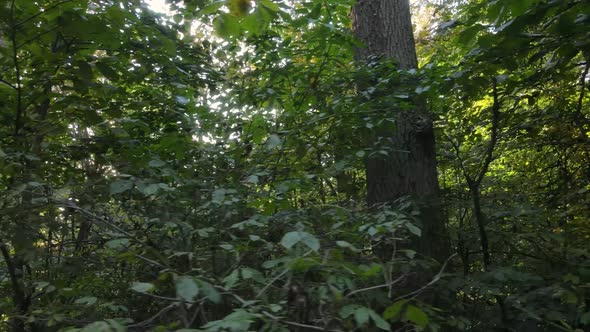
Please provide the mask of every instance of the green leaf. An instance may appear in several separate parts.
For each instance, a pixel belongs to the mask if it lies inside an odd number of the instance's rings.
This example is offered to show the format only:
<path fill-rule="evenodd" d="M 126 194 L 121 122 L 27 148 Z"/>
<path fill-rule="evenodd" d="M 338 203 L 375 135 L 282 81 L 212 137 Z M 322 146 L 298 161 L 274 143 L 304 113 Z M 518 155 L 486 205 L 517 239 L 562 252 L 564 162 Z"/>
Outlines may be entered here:
<path fill-rule="evenodd" d="M 298 243 L 301 239 L 299 232 L 290 232 L 286 234 L 285 234 L 281 240 L 281 245 L 287 249 L 292 249 L 293 246 Z"/>
<path fill-rule="evenodd" d="M 112 183 L 111 182 L 110 189 L 110 193 L 113 194 L 117 194 L 122 193 L 129 190 L 133 188 L 133 182 L 129 180 L 119 180 Z"/>
<path fill-rule="evenodd" d="M 162 167 L 166 165 L 166 163 L 160 160 L 154 159 L 155 160 L 151 160 L 148 164 L 148 166 L 156 168 L 158 168 Z"/>
<path fill-rule="evenodd" d="M 476 24 L 467 28 L 460 33 L 458 38 L 458 42 L 463 45 L 466 46 L 470 44 L 474 39 L 477 34 L 483 28 L 481 24 Z"/>
<path fill-rule="evenodd" d="M 249 175 L 245 181 L 249 183 L 258 184 L 259 180 L 259 177 L 256 175 L 250 175 L 250 177 Z"/>
<path fill-rule="evenodd" d="M 582 315 L 580 318 L 580 322 L 584 325 L 590 325 L 590 312 L 587 312 L 583 314 Z"/>
<path fill-rule="evenodd" d="M 357 325 L 358 326 L 362 326 L 368 322 L 370 313 L 369 314 L 369 309 L 363 307 L 356 309 L 354 312 L 354 318 Z"/>
<path fill-rule="evenodd" d="M 130 241 L 126 238 L 121 238 L 117 239 L 114 239 L 109 241 L 105 243 L 105 246 L 111 249 L 119 249 L 128 245 Z"/>
<path fill-rule="evenodd" d="M 240 26 L 237 18 L 231 15 L 224 13 L 215 18 L 213 22 L 214 27 L 216 32 L 220 37 L 230 39 L 238 36 L 240 32 Z"/>
<path fill-rule="evenodd" d="M 372 310 L 369 310 L 369 313 L 371 318 L 375 323 L 376 326 L 381 329 L 386 331 L 390 331 L 391 327 L 389 323 L 385 321 L 382 317 Z"/>
<path fill-rule="evenodd" d="M 220 189 L 215 189 L 212 194 L 212 202 L 220 204 L 224 202 L 226 190 L 222 188 L 218 188 Z"/>
<path fill-rule="evenodd" d="M 119 76 L 118 74 L 115 70 L 114 71 L 110 65 L 104 62 L 97 62 L 95 65 L 99 72 L 105 76 L 103 77 L 105 77 L 111 81 L 115 82 L 115 81 L 119 80 Z"/>
<path fill-rule="evenodd" d="M 84 297 L 77 299 L 74 303 L 76 304 L 91 305 L 95 304 L 97 302 L 97 298 L 95 297 Z"/>
<path fill-rule="evenodd" d="M 217 290 L 209 283 L 205 281 L 199 280 L 198 281 L 198 285 L 199 283 L 200 290 L 207 299 L 214 303 L 220 303 L 221 301 L 221 296 Z"/>
<path fill-rule="evenodd" d="M 80 78 L 89 81 L 91 81 L 93 77 L 93 73 L 92 68 L 86 61 L 77 61 L 76 64 L 77 65 L 79 69 L 78 73 Z"/>
<path fill-rule="evenodd" d="M 278 5 L 272 1 L 270 0 L 259 0 L 260 5 L 261 5 L 270 10 L 274 12 L 278 12 L 280 9 Z"/>
<path fill-rule="evenodd" d="M 352 315 L 353 315 L 357 308 L 361 307 L 360 306 L 353 304 L 348 304 L 350 305 L 346 305 L 340 310 L 339 314 L 341 318 L 346 318 Z"/>
<path fill-rule="evenodd" d="M 199 293 L 199 288 L 197 284 L 193 278 L 188 276 L 181 276 L 176 279 L 175 283 L 176 293 L 177 297 L 189 302 L 193 302 Z"/>
<path fill-rule="evenodd" d="M 305 232 L 301 232 L 302 234 L 302 242 L 309 248 L 317 252 L 320 248 L 320 243 L 318 239 L 314 236 L 310 234 Z"/>
<path fill-rule="evenodd" d="M 265 280 L 263 274 L 256 270 L 252 268 L 243 268 L 239 271 L 241 271 L 241 275 L 244 280 L 251 279 L 264 284 Z"/>
<path fill-rule="evenodd" d="M 141 189 L 141 192 L 146 196 L 155 195 L 153 194 L 157 193 L 160 188 L 160 185 L 155 183 L 153 183 L 146 186 Z"/>
<path fill-rule="evenodd" d="M 268 139 L 267 144 L 268 149 L 272 149 L 280 145 L 282 142 L 279 136 L 275 134 L 271 134 Z"/>
<path fill-rule="evenodd" d="M 402 310 L 407 302 L 407 300 L 401 300 L 396 302 L 387 308 L 385 310 L 383 314 L 383 318 L 387 320 L 392 319 L 399 317 L 402 311 Z"/>
<path fill-rule="evenodd" d="M 237 270 L 233 270 L 228 276 L 223 279 L 224 284 L 226 288 L 231 288 L 238 282 L 239 278 L 239 270 L 235 269 Z"/>
<path fill-rule="evenodd" d="M 346 241 L 336 241 L 336 245 L 340 247 L 349 249 L 354 252 L 360 252 L 360 250 L 355 247 L 350 243 Z"/>
<path fill-rule="evenodd" d="M 411 305 L 408 305 L 404 314 L 404 317 L 408 320 L 421 327 L 425 327 L 428 324 L 429 318 L 426 313 L 419 308 L 415 306 Z"/>
<path fill-rule="evenodd" d="M 513 17 L 519 16 L 526 12 L 530 7 L 533 1 L 534 0 L 520 0 L 518 1 L 508 1 L 510 8 Z"/>
<path fill-rule="evenodd" d="M 105 321 L 94 322 L 90 324 L 79 330 L 79 332 L 122 332 L 126 331 L 125 326 L 113 319 L 109 319 Z"/>
<path fill-rule="evenodd" d="M 422 232 L 421 229 L 414 225 L 410 223 L 406 223 L 405 225 L 408 230 L 413 234 L 417 236 L 421 236 Z"/>
<path fill-rule="evenodd" d="M 290 232 L 284 235 L 280 242 L 282 246 L 289 250 L 293 248 L 297 243 L 301 242 L 314 251 L 318 251 L 320 247 L 320 243 L 318 239 L 314 236 L 306 232 L 298 231 L 293 231 L 295 232 Z"/>
<path fill-rule="evenodd" d="M 149 283 L 137 282 L 133 282 L 131 286 L 131 289 L 137 292 L 143 293 L 148 292 L 155 288 L 155 287 L 153 284 Z"/>
<path fill-rule="evenodd" d="M 204 327 L 206 331 L 219 331 L 244 332 L 249 330 L 250 326 L 259 316 L 259 315 L 247 312 L 247 311 L 238 309 L 232 313 L 220 320 L 208 322 Z"/>
<path fill-rule="evenodd" d="M 204 8 L 197 12 L 197 16 L 202 16 L 211 14 L 215 13 L 224 5 L 225 1 L 226 0 L 220 0 L 222 1 L 217 1 L 210 4 L 204 7 Z"/>

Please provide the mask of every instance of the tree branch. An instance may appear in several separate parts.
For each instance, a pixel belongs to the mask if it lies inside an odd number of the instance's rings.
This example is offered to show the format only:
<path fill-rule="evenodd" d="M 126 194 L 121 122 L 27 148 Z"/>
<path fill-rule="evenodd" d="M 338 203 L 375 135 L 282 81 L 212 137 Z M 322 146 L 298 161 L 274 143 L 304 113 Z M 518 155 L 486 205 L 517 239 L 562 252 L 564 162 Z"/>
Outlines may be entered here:
<path fill-rule="evenodd" d="M 73 1 L 71 0 L 64 0 L 53 4 L 44 9 L 43 9 L 38 13 L 31 16 L 15 24 L 14 27 L 19 27 L 24 24 L 47 12 L 57 8 L 58 7 L 64 4 Z"/>
<path fill-rule="evenodd" d="M 433 278 L 431 281 L 419 289 L 417 290 L 404 295 L 400 296 L 393 300 L 393 302 L 409 297 L 412 298 L 422 292 L 429 287 L 433 285 L 440 280 L 441 277 L 448 264 L 451 259 L 458 255 L 458 253 L 454 253 L 454 254 L 447 258 L 439 271 Z"/>
<path fill-rule="evenodd" d="M 500 105 L 497 87 L 497 81 L 495 77 L 492 80 L 493 95 L 492 116 L 492 121 L 491 136 L 489 144 L 486 153 L 485 158 L 479 171 L 474 182 L 475 187 L 479 187 L 485 175 L 486 174 L 493 159 L 493 152 L 498 139 L 498 132 L 500 112 Z"/>
<path fill-rule="evenodd" d="M 12 55 L 16 79 L 16 83 L 17 103 L 16 108 L 15 131 L 15 135 L 18 135 L 22 125 L 23 112 L 22 105 L 22 93 L 21 76 L 20 65 L 18 59 L 18 50 L 16 38 L 17 30 L 17 26 L 15 18 L 15 4 L 16 0 L 12 0 L 10 8 L 11 35 L 11 39 L 13 51 Z"/>

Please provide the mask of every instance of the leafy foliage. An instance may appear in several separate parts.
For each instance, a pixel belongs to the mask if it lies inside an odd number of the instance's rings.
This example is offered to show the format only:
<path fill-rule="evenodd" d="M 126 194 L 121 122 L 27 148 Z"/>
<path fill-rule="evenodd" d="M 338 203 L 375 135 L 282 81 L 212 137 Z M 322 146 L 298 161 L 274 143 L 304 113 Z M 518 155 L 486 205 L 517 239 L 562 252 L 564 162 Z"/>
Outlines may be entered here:
<path fill-rule="evenodd" d="M 589 178 L 590 125 L 589 116 L 590 5 L 585 1 L 456 1 L 429 3 L 423 10 L 434 13 L 430 35 L 417 35 L 421 69 L 399 70 L 393 61 L 376 56 L 363 63 L 354 60 L 354 49 L 362 46 L 350 33 L 350 0 L 268 1 L 168 1 L 169 13 L 157 14 L 139 0 L 6 1 L 0 12 L 0 231 L 0 329 L 19 331 L 282 331 L 312 329 L 331 331 L 447 330 L 488 331 L 498 328 L 534 331 L 584 331 L 590 327 Z M 366 207 L 364 163 L 368 157 L 392 154 L 374 128 L 395 127 L 395 113 L 409 110 L 421 98 L 436 120 L 439 175 L 454 255 L 442 263 L 416 253 L 411 246 L 424 227 L 417 220 L 420 202 L 408 197 L 386 206 Z"/>

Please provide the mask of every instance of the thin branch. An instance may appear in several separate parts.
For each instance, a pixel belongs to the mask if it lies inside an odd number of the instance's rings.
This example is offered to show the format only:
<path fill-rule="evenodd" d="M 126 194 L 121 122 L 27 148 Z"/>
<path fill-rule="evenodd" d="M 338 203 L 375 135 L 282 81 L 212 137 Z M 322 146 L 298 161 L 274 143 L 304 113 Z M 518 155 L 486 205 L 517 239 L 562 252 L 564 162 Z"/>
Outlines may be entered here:
<path fill-rule="evenodd" d="M 440 280 L 440 279 L 450 260 L 454 258 L 454 257 L 458 255 L 458 253 L 454 253 L 454 254 L 447 258 L 439 271 L 433 278 L 431 281 L 419 289 L 410 293 L 400 296 L 393 300 L 393 302 L 409 297 L 412 298 L 422 292 L 429 287 L 433 285 Z"/>
<path fill-rule="evenodd" d="M 465 166 L 463 158 L 461 157 L 461 153 L 459 143 L 455 143 L 452 138 L 445 133 L 443 131 L 443 135 L 447 137 L 447 139 L 455 151 L 455 155 L 462 171 L 469 186 L 471 186 L 473 182 L 473 181 L 470 175 Z"/>
<path fill-rule="evenodd" d="M 127 325 L 127 328 L 133 328 L 142 327 L 150 324 L 151 323 L 160 316 L 172 309 L 178 304 L 174 303 L 165 307 L 153 316 L 141 322 L 135 324 L 129 325 Z"/>
<path fill-rule="evenodd" d="M 327 328 L 311 325 L 294 322 L 290 321 L 284 320 L 267 312 L 268 311 L 262 311 L 261 313 L 265 316 L 273 320 L 278 321 L 284 324 L 297 327 L 314 330 L 320 331 L 337 332 L 343 332 L 345 331 L 339 330 L 327 329 Z"/>
<path fill-rule="evenodd" d="M 497 85 L 497 81 L 495 77 L 492 80 L 493 95 L 492 116 L 492 121 L 491 136 L 489 144 L 486 153 L 486 155 L 480 170 L 478 173 L 474 183 L 475 187 L 479 187 L 485 175 L 486 174 L 493 159 L 493 155 L 494 149 L 496 145 L 498 137 L 498 132 L 500 112 L 500 103 L 498 95 Z"/>
<path fill-rule="evenodd" d="M 43 9 L 38 13 L 31 16 L 19 22 L 14 25 L 15 28 L 19 27 L 24 24 L 47 12 L 57 8 L 58 7 L 64 4 L 73 1 L 71 0 L 64 0 L 56 3 L 47 7 L 48 8 Z"/>
<path fill-rule="evenodd" d="M 266 286 L 261 289 L 255 297 L 255 298 L 259 298 L 268 288 L 283 276 L 289 272 L 289 269 L 285 269 L 285 270 L 272 279 Z"/>
<path fill-rule="evenodd" d="M 11 88 L 16 90 L 17 88 L 16 86 L 5 80 L 1 78 L 0 79 L 0 83 L 2 83 L 10 87 Z"/>
<path fill-rule="evenodd" d="M 378 285 L 360 289 L 355 290 L 351 292 L 346 295 L 347 298 L 352 296 L 353 295 L 358 293 L 377 289 L 382 288 L 390 287 L 396 284 L 402 280 L 407 276 L 403 275 L 389 283 Z"/>
<path fill-rule="evenodd" d="M 22 47 L 32 42 L 37 40 L 41 37 L 58 29 L 59 27 L 60 26 L 56 26 L 52 28 L 45 31 L 41 32 L 27 40 L 26 40 L 18 45 L 17 44 L 17 49 Z"/>
<path fill-rule="evenodd" d="M 17 28 L 15 20 L 15 4 L 16 0 L 12 0 L 10 8 L 11 35 L 11 38 L 13 53 L 12 55 L 16 79 L 16 83 L 17 103 L 16 108 L 15 131 L 15 135 L 18 135 L 22 125 L 23 110 L 22 109 L 22 93 L 21 76 L 20 65 L 18 59 L 18 50 L 16 38 L 16 30 Z"/>
<path fill-rule="evenodd" d="M 590 70 L 590 63 L 587 63 L 581 77 L 580 81 L 581 87 L 580 94 L 578 99 L 577 108 L 577 113 L 581 113 L 583 105 L 583 100 L 585 95 L 586 79 Z"/>

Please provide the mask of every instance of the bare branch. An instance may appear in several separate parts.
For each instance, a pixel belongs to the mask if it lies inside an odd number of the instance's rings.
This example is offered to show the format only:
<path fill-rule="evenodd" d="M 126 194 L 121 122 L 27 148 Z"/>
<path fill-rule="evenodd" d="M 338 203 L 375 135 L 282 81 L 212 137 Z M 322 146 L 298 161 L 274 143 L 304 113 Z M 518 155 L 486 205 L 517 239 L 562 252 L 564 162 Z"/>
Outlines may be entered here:
<path fill-rule="evenodd" d="M 454 254 L 447 258 L 439 271 L 433 278 L 431 281 L 419 289 L 410 293 L 400 296 L 393 300 L 393 302 L 406 298 L 412 298 L 422 292 L 426 289 L 430 287 L 440 280 L 440 279 L 450 260 L 459 254 L 455 253 Z"/>

